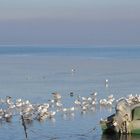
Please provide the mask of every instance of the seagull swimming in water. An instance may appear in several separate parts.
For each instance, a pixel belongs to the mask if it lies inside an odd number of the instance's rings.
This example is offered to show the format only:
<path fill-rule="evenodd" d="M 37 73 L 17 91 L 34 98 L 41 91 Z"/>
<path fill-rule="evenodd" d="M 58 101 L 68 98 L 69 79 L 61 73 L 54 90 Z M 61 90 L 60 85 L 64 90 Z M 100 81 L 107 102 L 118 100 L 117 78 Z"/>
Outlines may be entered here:
<path fill-rule="evenodd" d="M 105 87 L 106 87 L 110 86 L 107 84 L 109 84 L 109 80 L 107 79 L 105 79 Z"/>
<path fill-rule="evenodd" d="M 53 93 L 52 93 L 55 101 L 57 101 L 61 99 L 61 95 L 59 93 L 55 92 Z"/>
<path fill-rule="evenodd" d="M 71 71 L 72 73 L 76 71 L 76 69 L 72 68 Z"/>

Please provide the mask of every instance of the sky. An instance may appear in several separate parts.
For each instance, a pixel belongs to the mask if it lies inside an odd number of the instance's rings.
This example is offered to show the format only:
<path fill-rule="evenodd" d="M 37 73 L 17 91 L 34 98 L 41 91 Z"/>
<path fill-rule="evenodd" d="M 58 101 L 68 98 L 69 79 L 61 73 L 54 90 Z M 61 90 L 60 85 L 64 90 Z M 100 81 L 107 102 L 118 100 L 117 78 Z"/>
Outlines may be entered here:
<path fill-rule="evenodd" d="M 110 44 L 115 45 L 123 44 L 127 45 L 132 44 L 140 45 L 140 0 L 77 0 L 17 0 L 0 0 L 0 44 L 93 44 L 106 45 Z"/>

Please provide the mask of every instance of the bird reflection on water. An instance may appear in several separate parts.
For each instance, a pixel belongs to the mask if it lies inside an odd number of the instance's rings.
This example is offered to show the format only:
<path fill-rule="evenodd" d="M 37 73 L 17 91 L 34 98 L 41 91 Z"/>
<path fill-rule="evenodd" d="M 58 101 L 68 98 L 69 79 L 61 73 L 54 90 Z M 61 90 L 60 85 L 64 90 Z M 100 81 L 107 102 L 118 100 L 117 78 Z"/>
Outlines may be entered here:
<path fill-rule="evenodd" d="M 102 134 L 101 139 L 102 140 L 140 140 L 140 135 L 136 135 L 132 134 L 134 135 L 128 134 Z"/>

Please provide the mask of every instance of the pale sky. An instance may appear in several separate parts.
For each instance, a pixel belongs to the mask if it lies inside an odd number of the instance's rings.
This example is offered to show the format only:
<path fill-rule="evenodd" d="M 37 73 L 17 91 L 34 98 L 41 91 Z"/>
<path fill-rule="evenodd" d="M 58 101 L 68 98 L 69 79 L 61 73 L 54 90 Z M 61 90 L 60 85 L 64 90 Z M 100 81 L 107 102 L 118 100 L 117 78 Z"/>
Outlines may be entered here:
<path fill-rule="evenodd" d="M 23 0 L 0 0 L 0 44 L 99 44 L 103 45 L 112 44 L 114 45 L 119 44 L 140 44 L 140 0 Z"/>

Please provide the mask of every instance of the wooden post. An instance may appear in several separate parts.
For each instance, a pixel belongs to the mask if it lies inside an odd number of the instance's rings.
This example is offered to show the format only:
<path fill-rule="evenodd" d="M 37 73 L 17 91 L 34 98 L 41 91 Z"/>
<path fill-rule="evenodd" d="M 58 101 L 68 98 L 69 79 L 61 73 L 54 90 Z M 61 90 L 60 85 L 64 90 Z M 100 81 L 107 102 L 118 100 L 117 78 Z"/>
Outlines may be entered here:
<path fill-rule="evenodd" d="M 22 123 L 24 129 L 26 140 L 28 138 L 26 125 L 24 119 L 23 115 L 21 115 Z"/>

